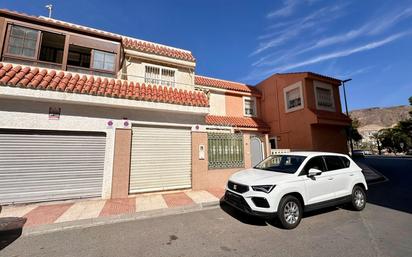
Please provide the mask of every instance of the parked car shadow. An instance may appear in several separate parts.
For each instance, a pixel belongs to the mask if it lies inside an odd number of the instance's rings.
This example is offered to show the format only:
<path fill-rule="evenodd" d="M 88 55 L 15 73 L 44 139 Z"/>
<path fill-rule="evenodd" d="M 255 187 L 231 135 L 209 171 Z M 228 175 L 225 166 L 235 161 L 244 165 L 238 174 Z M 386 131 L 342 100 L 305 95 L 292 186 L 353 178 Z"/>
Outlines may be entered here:
<path fill-rule="evenodd" d="M 221 199 L 220 204 L 220 206 L 222 210 L 232 217 L 238 220 L 243 223 L 251 225 L 260 226 L 267 226 L 266 222 L 265 220 L 258 217 L 252 216 L 242 212 L 232 207 L 223 201 Z"/>
<path fill-rule="evenodd" d="M 271 219 L 265 219 L 250 215 L 242 212 L 232 207 L 221 200 L 220 202 L 220 206 L 222 210 L 232 217 L 245 224 L 257 226 L 266 226 L 270 225 L 280 229 L 285 229 L 281 225 L 280 221 L 275 217 Z M 340 206 L 335 207 L 331 207 L 318 210 L 314 211 L 304 212 L 302 222 L 306 218 L 327 213 L 339 210 Z"/>
<path fill-rule="evenodd" d="M 22 233 L 23 227 L 26 221 L 26 219 L 25 218 L 17 217 L 7 217 L 5 218 L 0 218 L 0 251 L 12 243 L 22 235 Z"/>

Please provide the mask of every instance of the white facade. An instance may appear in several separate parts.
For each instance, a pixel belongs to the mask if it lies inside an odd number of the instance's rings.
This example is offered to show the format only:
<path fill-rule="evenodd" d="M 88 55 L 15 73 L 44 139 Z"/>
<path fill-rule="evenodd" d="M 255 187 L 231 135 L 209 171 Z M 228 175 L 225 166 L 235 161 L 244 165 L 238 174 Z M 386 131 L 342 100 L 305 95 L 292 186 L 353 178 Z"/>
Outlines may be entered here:
<path fill-rule="evenodd" d="M 131 128 L 132 124 L 163 125 L 167 126 L 174 125 L 191 127 L 195 124 L 204 124 L 204 115 L 208 112 L 208 108 L 138 101 L 68 93 L 4 87 L 0 87 L 0 128 L 4 129 L 76 131 L 93 132 L 104 132 L 106 136 L 105 157 L 102 194 L 102 198 L 110 198 L 113 171 L 114 137 L 116 128 Z M 60 108 L 61 112 L 59 119 L 49 119 L 49 107 Z"/>

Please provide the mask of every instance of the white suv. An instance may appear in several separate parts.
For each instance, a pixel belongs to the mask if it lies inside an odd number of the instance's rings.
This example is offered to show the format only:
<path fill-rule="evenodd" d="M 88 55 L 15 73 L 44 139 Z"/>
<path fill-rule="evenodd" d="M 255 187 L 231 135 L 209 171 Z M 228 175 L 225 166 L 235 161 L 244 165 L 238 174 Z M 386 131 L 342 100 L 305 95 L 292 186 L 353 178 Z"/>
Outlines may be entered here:
<path fill-rule="evenodd" d="M 334 205 L 350 203 L 353 209 L 360 211 L 364 209 L 366 202 L 366 194 L 367 186 L 364 175 L 354 161 L 346 155 L 334 153 L 318 152 L 291 152 L 286 154 L 270 156 L 253 168 L 237 172 L 230 177 L 226 187 L 224 201 L 230 205 L 246 213 L 267 218 L 278 217 L 283 227 L 289 229 L 295 228 L 300 222 L 303 212 Z"/>

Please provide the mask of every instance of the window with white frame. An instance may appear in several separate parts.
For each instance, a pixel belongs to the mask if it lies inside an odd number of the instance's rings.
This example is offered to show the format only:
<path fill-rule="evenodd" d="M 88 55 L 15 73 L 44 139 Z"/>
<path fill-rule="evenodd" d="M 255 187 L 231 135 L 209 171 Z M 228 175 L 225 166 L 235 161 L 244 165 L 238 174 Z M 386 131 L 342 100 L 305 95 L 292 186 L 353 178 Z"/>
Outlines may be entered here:
<path fill-rule="evenodd" d="M 169 69 L 161 67 L 155 66 L 146 65 L 145 68 L 145 83 L 161 85 L 168 86 L 175 86 L 175 70 L 173 69 Z"/>
<path fill-rule="evenodd" d="M 284 90 L 285 104 L 285 108 L 287 112 L 297 110 L 303 108 L 303 101 L 302 84 L 303 83 L 299 82 L 285 88 Z"/>
<path fill-rule="evenodd" d="M 335 108 L 333 96 L 333 90 L 332 85 L 328 84 L 318 81 L 314 81 L 314 86 L 316 102 L 317 109 L 323 110 L 334 111 L 335 111 Z"/>
<path fill-rule="evenodd" d="M 256 116 L 256 99 L 253 97 L 245 97 L 243 98 L 244 102 L 244 116 Z"/>

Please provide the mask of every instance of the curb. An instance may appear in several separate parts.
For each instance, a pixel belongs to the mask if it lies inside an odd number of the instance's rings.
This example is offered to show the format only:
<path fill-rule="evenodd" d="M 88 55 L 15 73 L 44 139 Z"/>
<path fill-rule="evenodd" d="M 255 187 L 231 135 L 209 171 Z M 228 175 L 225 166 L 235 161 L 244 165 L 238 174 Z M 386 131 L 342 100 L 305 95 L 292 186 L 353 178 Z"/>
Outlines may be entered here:
<path fill-rule="evenodd" d="M 115 216 L 107 217 L 99 217 L 91 219 L 87 219 L 57 223 L 41 225 L 33 227 L 23 228 L 22 236 L 27 236 L 38 235 L 66 230 L 79 229 L 119 223 L 152 218 L 173 215 L 195 212 L 203 210 L 212 209 L 220 206 L 220 201 L 207 202 L 193 205 L 179 207 L 153 210 L 119 215 Z"/>

